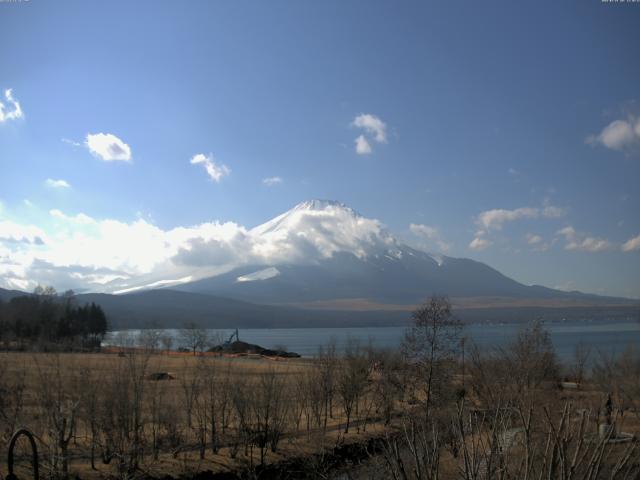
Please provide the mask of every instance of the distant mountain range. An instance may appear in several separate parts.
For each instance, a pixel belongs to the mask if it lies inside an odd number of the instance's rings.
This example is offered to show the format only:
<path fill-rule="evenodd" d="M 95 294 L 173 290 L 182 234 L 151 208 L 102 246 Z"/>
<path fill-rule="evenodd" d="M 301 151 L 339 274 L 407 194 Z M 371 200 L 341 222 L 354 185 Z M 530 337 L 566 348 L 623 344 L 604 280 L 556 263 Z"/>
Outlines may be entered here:
<path fill-rule="evenodd" d="M 12 290 L 4 289 L 0 288 L 0 300 L 4 302 L 6 302 L 15 297 L 28 294 L 29 293 L 17 290 Z"/>
<path fill-rule="evenodd" d="M 77 301 L 81 304 L 93 302 L 101 305 L 107 314 L 111 329 L 140 328 L 179 328 L 189 321 L 208 328 L 285 328 L 308 327 L 381 326 L 405 325 L 409 322 L 412 305 L 378 306 L 365 303 L 359 306 L 358 302 L 347 305 L 299 307 L 256 304 L 219 296 L 162 289 L 120 295 L 104 294 L 78 294 Z M 600 318 L 620 319 L 637 317 L 640 312 L 640 306 L 629 304 L 556 306 L 506 305 L 499 306 L 470 306 L 460 305 L 455 309 L 456 315 L 464 321 L 475 322 L 498 322 L 527 321 L 539 318 L 550 320 Z M 5 302 L 16 296 L 29 294 L 25 292 L 0 289 L 0 299 Z"/>
<path fill-rule="evenodd" d="M 277 266 L 257 265 L 242 267 L 221 275 L 171 287 L 176 290 L 195 293 L 214 294 L 258 303 L 295 305 L 313 308 L 332 305 L 348 306 L 352 300 L 355 310 L 367 303 L 373 308 L 385 306 L 401 308 L 405 305 L 414 305 L 423 301 L 431 294 L 449 295 L 455 303 L 480 306 L 494 306 L 496 302 L 503 304 L 527 304 L 564 306 L 577 305 L 630 304 L 634 300 L 555 290 L 541 286 L 526 286 L 511 279 L 485 264 L 471 260 L 441 256 L 436 260 L 431 255 L 406 247 L 393 251 L 396 256 L 378 255 L 361 259 L 349 253 L 338 252 L 332 257 L 312 265 L 281 265 Z"/>
<path fill-rule="evenodd" d="M 251 235 L 264 240 L 264 246 L 282 253 L 277 260 L 242 266 L 220 275 L 158 289 L 150 289 L 121 295 L 101 294 L 82 294 L 78 296 L 81 302 L 93 301 L 102 305 L 116 328 L 145 326 L 151 322 L 163 326 L 180 326 L 187 321 L 195 321 L 212 328 L 374 325 L 392 325 L 408 322 L 410 310 L 433 294 L 444 294 L 450 297 L 459 316 L 466 320 L 483 321 L 527 320 L 538 317 L 550 318 L 623 317 L 637 316 L 640 306 L 635 300 L 561 291 L 541 286 L 527 286 L 509 278 L 487 265 L 473 260 L 426 253 L 401 243 L 375 220 L 366 219 L 347 206 L 337 202 L 314 200 L 302 204 L 251 231 Z M 0 299 L 5 300 L 23 292 L 0 290 Z"/>
<path fill-rule="evenodd" d="M 111 329 L 138 328 L 179 328 L 190 322 L 209 328 L 275 328 L 359 326 L 396 325 L 405 323 L 408 317 L 407 311 L 370 311 L 358 312 L 335 310 L 312 310 L 300 308 L 256 304 L 218 296 L 163 289 L 164 290 L 150 290 L 128 294 L 118 295 L 99 293 L 77 294 L 77 303 L 82 304 L 94 302 L 102 306 L 107 315 Z M 0 289 L 0 300 L 6 302 L 15 297 L 30 294 L 26 292 Z"/>

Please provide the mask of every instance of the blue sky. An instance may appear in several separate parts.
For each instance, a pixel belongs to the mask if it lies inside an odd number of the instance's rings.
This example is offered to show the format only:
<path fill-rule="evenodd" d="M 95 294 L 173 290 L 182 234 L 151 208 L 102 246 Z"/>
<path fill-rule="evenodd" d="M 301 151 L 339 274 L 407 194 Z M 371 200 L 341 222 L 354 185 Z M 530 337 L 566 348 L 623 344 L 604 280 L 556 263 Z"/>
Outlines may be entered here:
<path fill-rule="evenodd" d="M 483 261 L 521 282 L 640 298 L 640 65 L 637 48 L 640 41 L 640 3 L 563 2 L 405 2 L 377 1 L 199 2 L 56 2 L 33 0 L 0 3 L 0 223 L 0 275 L 4 286 L 31 288 L 33 282 L 84 280 L 88 270 L 146 274 L 166 257 L 139 265 L 116 249 L 103 263 L 98 252 L 78 259 L 72 255 L 84 235 L 121 235 L 124 249 L 132 224 L 152 235 L 218 221 L 250 229 L 307 198 L 336 199 L 381 222 L 403 240 L 426 249 Z M 44 258 L 48 269 L 34 268 Z"/>

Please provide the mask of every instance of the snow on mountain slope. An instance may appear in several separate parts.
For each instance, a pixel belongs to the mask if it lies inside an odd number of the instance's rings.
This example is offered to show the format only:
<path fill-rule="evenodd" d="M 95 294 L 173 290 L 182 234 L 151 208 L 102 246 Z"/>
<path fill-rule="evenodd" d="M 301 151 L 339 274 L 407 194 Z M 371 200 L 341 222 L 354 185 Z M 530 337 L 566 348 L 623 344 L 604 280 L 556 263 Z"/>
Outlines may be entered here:
<path fill-rule="evenodd" d="M 380 221 L 362 216 L 343 203 L 325 200 L 311 200 L 303 203 L 265 223 L 250 229 L 232 222 L 207 222 L 196 225 L 165 230 L 141 220 L 129 225 L 119 222 L 58 215 L 69 225 L 80 223 L 89 226 L 87 231 L 76 231 L 59 252 L 54 247 L 50 252 L 51 257 L 40 258 L 34 253 L 29 269 L 20 274 L 33 281 L 55 278 L 56 288 L 118 293 L 165 288 L 228 296 L 263 303 L 290 303 L 353 298 L 392 303 L 416 302 L 433 293 L 447 294 L 453 297 L 495 296 L 525 298 L 554 298 L 579 295 L 523 285 L 480 262 L 427 253 L 405 245 L 391 234 Z M 94 263 L 95 252 L 101 252 L 100 264 Z"/>
<path fill-rule="evenodd" d="M 349 252 L 360 258 L 397 248 L 398 242 L 383 226 L 378 220 L 365 218 L 349 207 L 339 202 L 323 200 L 312 200 L 298 204 L 292 209 L 253 229 L 249 232 L 256 240 L 254 254 L 265 257 L 282 257 L 285 252 L 292 263 L 307 263 L 328 258 L 338 252 Z"/>
<path fill-rule="evenodd" d="M 139 250 L 148 249 L 150 254 L 143 264 L 124 269 L 118 279 L 100 285 L 99 291 L 125 293 L 156 289 L 169 289 L 229 297 L 264 304 L 347 301 L 351 299 L 382 304 L 416 304 L 432 294 L 446 294 L 452 297 L 500 297 L 516 299 L 530 298 L 541 299 L 575 298 L 582 294 L 561 292 L 543 287 L 522 285 L 481 262 L 424 252 L 404 244 L 392 235 L 380 221 L 364 217 L 342 203 L 323 200 L 312 200 L 303 203 L 265 223 L 250 229 L 231 222 L 222 223 L 214 222 L 164 231 L 141 222 L 137 228 L 142 231 L 135 239 Z M 122 225 L 116 225 L 119 230 L 118 239 L 129 238 Z M 128 253 L 123 258 L 128 261 L 136 256 Z M 87 269 L 88 275 L 104 271 Z M 51 264 L 41 262 L 43 268 L 51 269 Z M 112 251 L 120 259 L 119 247 Z M 129 244 L 122 240 L 123 248 Z"/>
<path fill-rule="evenodd" d="M 236 282 L 246 282 L 266 280 L 273 278 L 280 274 L 280 272 L 277 268 L 273 267 L 269 267 L 249 274 L 243 275 L 237 277 Z"/>
<path fill-rule="evenodd" d="M 253 239 L 252 262 L 239 266 L 227 273 L 182 285 L 178 289 L 194 292 L 217 294 L 259 303 L 275 304 L 354 299 L 365 299 L 382 303 L 403 304 L 419 302 L 431 294 L 446 294 L 457 297 L 566 298 L 567 293 L 545 288 L 527 286 L 511 279 L 485 264 L 468 259 L 460 259 L 419 251 L 401 243 L 378 221 L 364 217 L 342 203 L 323 200 L 312 200 L 300 204 L 271 220 L 248 231 L 248 235 Z"/>

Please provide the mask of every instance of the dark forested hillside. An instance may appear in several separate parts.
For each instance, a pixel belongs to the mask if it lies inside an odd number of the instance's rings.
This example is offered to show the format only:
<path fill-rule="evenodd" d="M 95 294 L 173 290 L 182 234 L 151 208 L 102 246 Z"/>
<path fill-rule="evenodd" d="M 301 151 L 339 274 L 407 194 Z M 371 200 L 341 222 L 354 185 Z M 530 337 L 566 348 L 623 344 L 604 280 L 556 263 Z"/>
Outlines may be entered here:
<path fill-rule="evenodd" d="M 7 348 L 23 348 L 28 345 L 46 347 L 55 344 L 71 348 L 92 348 L 98 346 L 107 330 L 107 318 L 101 306 L 94 303 L 80 305 L 72 291 L 59 296 L 52 287 L 38 287 L 33 294 L 12 296 L 8 301 L 0 300 L 0 340 Z"/>

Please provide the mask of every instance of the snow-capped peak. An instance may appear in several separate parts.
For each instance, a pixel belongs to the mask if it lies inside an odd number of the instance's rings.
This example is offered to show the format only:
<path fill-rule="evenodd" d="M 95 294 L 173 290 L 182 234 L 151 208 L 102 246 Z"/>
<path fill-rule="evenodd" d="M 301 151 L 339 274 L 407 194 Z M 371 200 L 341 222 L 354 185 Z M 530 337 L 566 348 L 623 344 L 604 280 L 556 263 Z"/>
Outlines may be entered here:
<path fill-rule="evenodd" d="M 356 214 L 354 210 L 349 207 L 345 204 L 341 202 L 333 200 L 317 199 L 312 199 L 300 203 L 295 206 L 292 210 L 307 210 L 320 211 L 325 210 L 328 208 L 338 208 L 350 211 Z"/>
<path fill-rule="evenodd" d="M 298 204 L 292 209 L 267 222 L 252 229 L 249 234 L 258 238 L 265 248 L 265 254 L 269 250 L 274 251 L 273 245 L 277 245 L 278 252 L 296 252 L 313 259 L 327 258 L 338 252 L 348 252 L 362 258 L 372 253 L 396 247 L 398 242 L 378 220 L 365 218 L 343 203 L 329 200 L 310 200 Z"/>
<path fill-rule="evenodd" d="M 291 209 L 267 222 L 252 229 L 252 233 L 263 234 L 286 228 L 297 227 L 298 220 L 307 214 L 314 215 L 320 215 L 324 214 L 350 216 L 354 218 L 362 218 L 362 216 L 342 202 L 331 200 L 313 199 L 299 203 Z"/>

